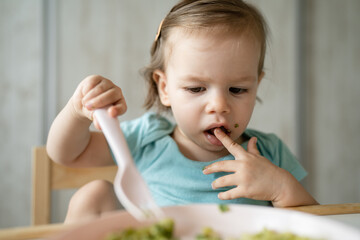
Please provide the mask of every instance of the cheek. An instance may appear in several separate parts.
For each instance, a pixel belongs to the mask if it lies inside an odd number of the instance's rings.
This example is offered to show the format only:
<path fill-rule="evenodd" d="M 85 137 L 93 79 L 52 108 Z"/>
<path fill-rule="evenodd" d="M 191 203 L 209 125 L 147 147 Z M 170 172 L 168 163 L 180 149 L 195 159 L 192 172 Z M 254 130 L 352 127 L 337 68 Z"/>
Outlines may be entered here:
<path fill-rule="evenodd" d="M 252 115 L 255 104 L 255 100 L 250 100 L 249 98 L 249 101 L 246 101 L 241 104 L 241 106 L 238 106 L 236 110 L 235 123 L 239 125 L 238 128 L 241 128 L 246 127 L 249 122 Z M 234 126 L 235 128 L 235 125 Z"/>
<path fill-rule="evenodd" d="M 192 110 L 199 108 L 199 101 L 195 98 L 194 98 L 182 89 L 168 89 L 170 90 L 169 95 L 170 100 L 172 109 L 176 111 L 183 111 L 183 115 L 185 113 L 191 113 Z"/>
<path fill-rule="evenodd" d="M 171 108 L 174 116 L 178 116 L 176 117 L 183 122 L 191 122 L 198 118 L 201 112 L 200 107 L 201 109 L 200 104 L 198 104 L 194 101 L 187 99 L 183 99 L 177 98 L 179 99 L 173 99 L 172 104 Z"/>
<path fill-rule="evenodd" d="M 194 123 L 198 122 L 198 117 L 194 114 L 187 114 L 190 110 L 173 109 L 173 116 L 177 124 L 177 125 L 181 131 L 182 132 L 187 136 L 191 135 L 192 133 L 197 132 L 198 125 L 194 124 Z"/>
<path fill-rule="evenodd" d="M 173 98 L 171 99 L 172 105 L 171 103 L 171 108 L 174 118 L 179 126 L 186 132 L 185 128 L 186 129 L 192 129 L 196 128 L 196 124 L 199 120 L 201 116 L 201 105 L 195 100 L 188 97 L 180 96 L 176 97 L 175 98 L 173 94 Z"/>

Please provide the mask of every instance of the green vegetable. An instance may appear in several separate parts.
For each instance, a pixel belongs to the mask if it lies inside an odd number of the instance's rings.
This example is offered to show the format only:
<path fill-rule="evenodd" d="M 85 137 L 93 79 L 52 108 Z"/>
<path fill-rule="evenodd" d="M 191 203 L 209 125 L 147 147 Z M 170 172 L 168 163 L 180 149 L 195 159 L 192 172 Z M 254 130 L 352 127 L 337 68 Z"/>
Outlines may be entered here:
<path fill-rule="evenodd" d="M 202 233 L 201 233 L 196 236 L 196 240 L 221 240 L 220 236 L 211 228 L 209 227 L 205 227 L 204 229 L 203 227 Z"/>
<path fill-rule="evenodd" d="M 283 233 L 279 233 L 275 231 L 271 230 L 269 230 L 265 228 L 264 230 L 256 234 L 246 234 L 241 237 L 240 240 L 315 240 L 317 239 L 305 237 L 296 235 L 292 233 L 287 232 Z"/>
<path fill-rule="evenodd" d="M 221 212 L 228 212 L 230 210 L 228 205 L 224 204 L 219 204 L 218 206 Z"/>
<path fill-rule="evenodd" d="M 171 219 L 166 219 L 159 222 L 148 227 L 138 229 L 130 228 L 124 230 L 120 232 L 114 232 L 108 235 L 104 240 L 175 240 L 173 235 L 174 227 L 174 221 Z M 240 237 L 232 238 L 230 239 L 235 240 L 321 240 L 302 236 L 299 236 L 289 232 L 281 233 L 271 230 L 265 229 L 259 233 L 253 234 L 245 234 Z M 215 231 L 209 227 L 205 227 L 200 234 L 198 234 L 193 240 L 222 240 L 221 236 Z"/>
<path fill-rule="evenodd" d="M 105 239 L 106 240 L 171 240 L 173 239 L 174 221 L 171 219 L 165 219 L 161 221 L 148 227 L 141 228 L 139 229 L 129 228 L 124 230 L 120 232 L 114 232 L 108 235 Z"/>
<path fill-rule="evenodd" d="M 245 234 L 238 238 L 230 238 L 233 240 L 319 240 L 321 239 L 317 239 L 300 236 L 287 232 L 283 233 L 279 233 L 275 231 L 269 230 L 265 228 L 264 230 L 258 233 L 254 234 Z M 196 240 L 222 240 L 222 239 L 219 234 L 215 232 L 212 228 L 207 227 L 203 229 L 202 233 L 196 236 Z"/>

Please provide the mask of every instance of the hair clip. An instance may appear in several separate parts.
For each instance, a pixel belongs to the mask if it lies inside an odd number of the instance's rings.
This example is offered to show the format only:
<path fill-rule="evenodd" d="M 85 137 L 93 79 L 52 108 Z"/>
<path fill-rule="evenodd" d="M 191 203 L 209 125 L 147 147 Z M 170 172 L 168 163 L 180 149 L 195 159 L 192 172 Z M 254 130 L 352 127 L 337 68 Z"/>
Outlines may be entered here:
<path fill-rule="evenodd" d="M 164 20 L 165 19 L 162 19 L 158 28 L 158 29 L 155 39 L 155 43 L 157 41 L 160 36 L 161 30 Z"/>

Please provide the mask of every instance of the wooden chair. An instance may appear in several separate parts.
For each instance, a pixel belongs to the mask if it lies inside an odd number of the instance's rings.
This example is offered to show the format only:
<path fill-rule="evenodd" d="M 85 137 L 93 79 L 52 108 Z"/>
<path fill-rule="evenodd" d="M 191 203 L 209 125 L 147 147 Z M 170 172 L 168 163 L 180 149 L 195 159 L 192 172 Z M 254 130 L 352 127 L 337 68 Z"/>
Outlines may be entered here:
<path fill-rule="evenodd" d="M 117 171 L 117 166 L 89 168 L 71 168 L 60 165 L 52 161 L 47 154 L 45 146 L 37 146 L 32 149 L 32 202 L 31 225 L 41 225 L 50 223 L 51 195 L 51 190 L 78 188 L 92 180 L 101 179 L 107 180 L 113 182 L 113 180 Z"/>

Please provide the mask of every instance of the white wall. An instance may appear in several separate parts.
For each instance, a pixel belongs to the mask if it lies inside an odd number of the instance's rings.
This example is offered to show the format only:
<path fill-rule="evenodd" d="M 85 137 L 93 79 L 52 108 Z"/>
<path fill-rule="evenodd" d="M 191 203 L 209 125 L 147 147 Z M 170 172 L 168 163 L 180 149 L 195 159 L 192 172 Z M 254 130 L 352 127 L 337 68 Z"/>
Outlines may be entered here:
<path fill-rule="evenodd" d="M 79 82 L 89 74 L 100 74 L 115 81 L 123 90 L 129 106 L 128 112 L 120 119 L 131 119 L 143 114 L 142 104 L 145 91 L 143 81 L 138 71 L 148 62 L 150 46 L 156 33 L 158 24 L 176 0 L 106 0 L 70 0 L 54 1 L 56 9 L 49 15 L 55 18 L 56 24 L 50 34 L 56 37 L 56 55 L 50 55 L 54 67 L 49 74 L 51 78 L 43 78 L 43 71 L 48 69 L 48 62 L 43 62 L 43 51 L 52 49 L 44 49 L 43 30 L 43 16 L 44 2 L 40 0 L 0 0 L 0 97 L 1 111 L 0 122 L 2 138 L 0 148 L 0 227 L 30 225 L 30 174 L 31 146 L 45 143 L 43 133 L 47 131 L 46 119 L 53 116 L 42 116 L 47 110 L 42 101 L 46 97 L 48 102 L 54 103 L 54 112 L 59 112 L 73 93 Z M 263 80 L 259 95 L 263 102 L 257 105 L 250 126 L 261 130 L 278 134 L 298 156 L 305 156 L 304 162 L 310 174 L 308 188 L 321 203 L 347 202 L 360 202 L 359 178 L 360 112 L 357 106 L 360 88 L 358 78 L 360 61 L 358 15 L 360 2 L 356 0 L 337 1 L 333 0 L 300 1 L 306 4 L 306 31 L 300 40 L 298 35 L 297 0 L 252 0 L 263 12 L 268 21 L 272 33 L 269 51 L 266 60 L 266 79 Z M 67 203 L 73 191 L 64 193 L 54 192 L 52 222 L 58 222 L 64 219 Z M 306 41 L 307 47 L 304 53 L 306 65 L 304 79 L 298 79 L 298 43 L 303 37 Z M 45 81 L 54 81 L 57 92 L 49 96 L 44 95 Z M 297 117 L 299 93 L 306 105 L 305 119 Z M 298 124 L 306 127 L 304 148 L 300 148 Z M 307 91 L 297 89 L 299 80 L 308 86 Z M 20 186 L 13 183 L 20 182 Z"/>
<path fill-rule="evenodd" d="M 249 126 L 266 132 L 273 132 L 280 136 L 283 141 L 289 146 L 293 153 L 297 155 L 296 118 L 296 93 L 295 88 L 297 79 L 296 76 L 296 49 L 297 39 L 295 39 L 296 33 L 296 1 L 280 0 L 275 1 L 261 0 L 249 1 L 259 8 L 263 13 L 268 23 L 270 31 L 268 49 L 267 55 L 265 61 L 265 77 L 261 83 L 258 95 L 263 103 L 258 102 L 255 108 L 253 116 Z"/>
<path fill-rule="evenodd" d="M 307 116 L 308 120 L 307 135 L 307 162 L 313 174 L 310 176 L 311 190 L 320 202 L 332 203 L 345 202 L 360 202 L 360 110 L 359 106 L 360 94 L 360 28 L 359 21 L 360 1 L 355 0 L 337 1 L 318 0 L 309 2 L 307 8 L 308 21 L 307 26 L 308 31 L 307 36 L 306 66 L 307 70 L 306 76 L 308 108 Z"/>
<path fill-rule="evenodd" d="M 31 146 L 41 143 L 42 107 L 42 50 L 41 45 L 42 41 L 41 0 L 0 0 L 0 130 L 0 180 L 0 227 L 6 227 L 18 225 L 28 225 L 30 217 L 31 161 Z"/>

